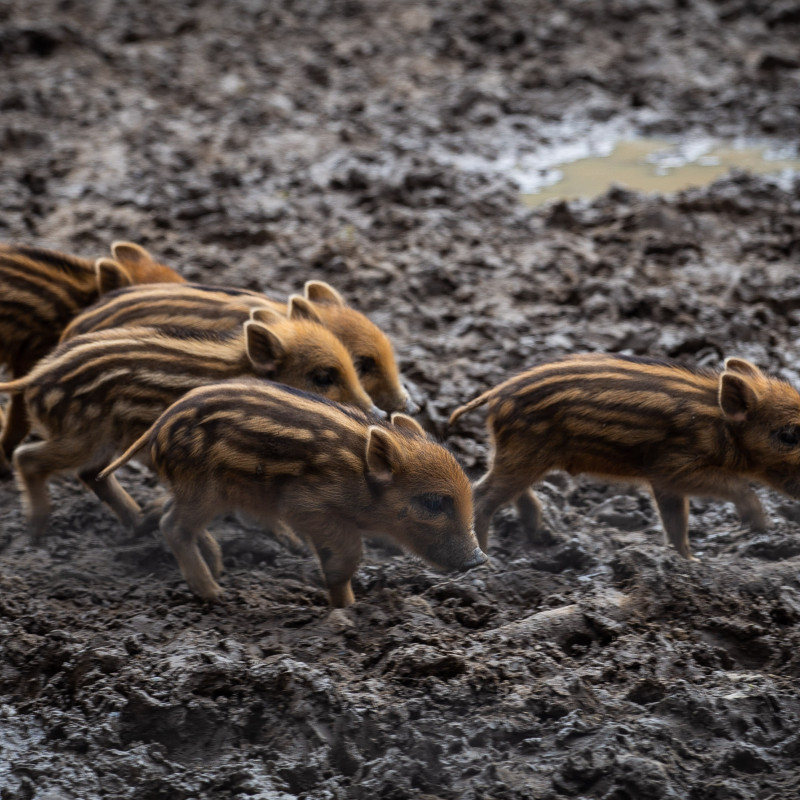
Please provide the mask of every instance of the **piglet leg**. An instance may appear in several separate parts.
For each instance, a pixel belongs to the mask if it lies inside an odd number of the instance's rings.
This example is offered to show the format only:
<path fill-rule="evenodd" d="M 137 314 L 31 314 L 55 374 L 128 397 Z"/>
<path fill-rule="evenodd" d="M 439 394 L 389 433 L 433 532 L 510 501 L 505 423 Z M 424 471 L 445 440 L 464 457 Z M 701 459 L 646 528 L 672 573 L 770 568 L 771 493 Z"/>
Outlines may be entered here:
<path fill-rule="evenodd" d="M 0 440 L 0 479 L 10 478 L 12 474 L 9 462 L 15 449 L 28 433 L 29 423 L 23 395 L 19 394 L 12 397 L 6 410 L 6 417 Z"/>
<path fill-rule="evenodd" d="M 737 481 L 731 488 L 730 492 L 725 494 L 722 499 L 727 499 L 734 503 L 740 520 L 755 532 L 764 532 L 768 527 L 765 513 L 758 497 L 745 481 Z"/>
<path fill-rule="evenodd" d="M 215 561 L 219 556 L 219 547 L 205 529 L 206 517 L 201 508 L 194 508 L 190 505 L 176 502 L 160 521 L 160 527 L 171 550 L 191 591 L 204 600 L 215 601 L 219 599 L 222 591 L 209 568 L 208 560 Z M 221 561 L 217 564 L 212 564 L 212 569 L 219 573 L 221 566 Z"/>
<path fill-rule="evenodd" d="M 55 440 L 49 440 L 25 444 L 16 449 L 14 456 L 14 462 L 23 496 L 30 536 L 33 543 L 37 544 L 46 533 L 51 506 L 48 485 L 51 474 L 69 469 L 75 465 L 75 452 L 68 444 Z"/>
<path fill-rule="evenodd" d="M 361 536 L 357 533 L 353 533 L 331 527 L 316 531 L 308 537 L 318 557 L 329 593 L 331 605 L 337 608 L 347 607 L 355 602 L 351 584 L 351 580 L 361 559 L 363 550 Z"/>
<path fill-rule="evenodd" d="M 688 520 L 689 504 L 687 496 L 671 493 L 653 486 L 652 489 L 654 497 L 665 531 L 667 542 L 672 544 L 685 559 L 697 561 L 691 552 L 688 535 Z"/>
<path fill-rule="evenodd" d="M 134 529 L 140 520 L 141 514 L 137 503 L 119 483 L 113 474 L 103 479 L 97 479 L 98 468 L 79 472 L 79 479 L 87 488 L 94 492 L 96 496 L 110 508 L 127 528 Z"/>

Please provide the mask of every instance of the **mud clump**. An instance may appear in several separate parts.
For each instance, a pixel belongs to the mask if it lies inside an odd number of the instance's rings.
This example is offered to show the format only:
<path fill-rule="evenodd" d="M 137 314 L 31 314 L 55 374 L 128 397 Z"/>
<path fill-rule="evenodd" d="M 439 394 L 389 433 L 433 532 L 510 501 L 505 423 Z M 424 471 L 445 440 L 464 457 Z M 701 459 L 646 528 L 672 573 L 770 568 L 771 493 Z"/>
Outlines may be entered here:
<path fill-rule="evenodd" d="M 240 286 L 284 299 L 311 278 L 327 281 L 390 335 L 420 423 L 447 441 L 472 478 L 483 474 L 489 449 L 480 412 L 446 427 L 451 411 L 520 368 L 575 352 L 604 351 L 667 357 L 714 368 L 736 355 L 799 385 L 800 180 L 738 174 L 665 198 L 613 188 L 594 201 L 527 209 L 503 176 L 458 170 L 449 154 L 486 155 L 509 132 L 540 145 L 555 121 L 589 124 L 623 115 L 645 134 L 709 131 L 717 135 L 794 137 L 800 121 L 796 47 L 800 18 L 790 3 L 666 4 L 504 2 L 391 4 L 368 0 L 304 3 L 95 4 L 82 10 L 14 0 L 0 7 L 0 238 L 97 258 L 116 240 L 136 240 L 189 280 Z M 40 548 L 29 545 L 17 491 L 0 484 L 0 795 L 3 800 L 126 798 L 539 798 L 726 800 L 799 796 L 800 553 L 797 504 L 761 488 L 769 532 L 753 533 L 740 524 L 731 504 L 692 500 L 689 538 L 700 563 L 687 563 L 666 546 L 649 498 L 641 489 L 553 473 L 536 488 L 553 542 L 529 546 L 512 508 L 494 516 L 489 565 L 458 576 L 439 574 L 373 540 L 353 581 L 358 603 L 332 611 L 316 565 L 301 548 L 276 542 L 247 520 L 225 515 L 211 529 L 223 548 L 225 602 L 207 606 L 191 596 L 161 539 L 131 537 L 69 477 L 53 483 L 52 533 Z M 130 464 L 118 477 L 142 506 L 162 493 L 148 471 Z"/>

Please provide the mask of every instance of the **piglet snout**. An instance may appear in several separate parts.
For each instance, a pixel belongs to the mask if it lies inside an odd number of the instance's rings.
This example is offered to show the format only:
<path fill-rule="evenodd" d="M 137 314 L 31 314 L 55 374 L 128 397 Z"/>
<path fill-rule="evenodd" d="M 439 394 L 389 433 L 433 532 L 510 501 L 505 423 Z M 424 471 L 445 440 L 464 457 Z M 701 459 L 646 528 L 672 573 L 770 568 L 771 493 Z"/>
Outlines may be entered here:
<path fill-rule="evenodd" d="M 488 558 L 484 552 L 478 547 L 476 547 L 465 562 L 461 565 L 461 569 L 465 571 L 484 564 L 488 561 Z"/>

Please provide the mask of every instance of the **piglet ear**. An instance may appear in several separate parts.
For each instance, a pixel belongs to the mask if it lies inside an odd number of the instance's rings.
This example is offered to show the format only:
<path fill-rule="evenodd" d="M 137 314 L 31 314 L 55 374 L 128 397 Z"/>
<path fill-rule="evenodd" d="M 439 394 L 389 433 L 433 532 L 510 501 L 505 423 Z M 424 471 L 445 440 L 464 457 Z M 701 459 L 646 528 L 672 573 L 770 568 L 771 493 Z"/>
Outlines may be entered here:
<path fill-rule="evenodd" d="M 366 463 L 368 476 L 378 483 L 384 485 L 390 484 L 393 479 L 393 475 L 397 468 L 397 454 L 389 432 L 377 426 L 371 426 L 368 431 L 368 438 L 366 448 Z"/>
<path fill-rule="evenodd" d="M 293 320 L 305 320 L 317 323 L 322 325 L 322 319 L 313 307 L 312 303 L 306 298 L 300 295 L 293 295 L 289 298 L 288 309 L 288 317 Z"/>
<path fill-rule="evenodd" d="M 395 426 L 416 435 L 426 436 L 425 431 L 419 423 L 411 417 L 402 413 L 394 413 L 391 417 L 391 423 Z"/>
<path fill-rule="evenodd" d="M 309 300 L 315 303 L 331 305 L 346 306 L 345 302 L 341 295 L 332 287 L 327 282 L 312 280 L 306 282 L 304 286 L 305 297 Z"/>
<path fill-rule="evenodd" d="M 745 422 L 757 404 L 757 397 L 747 379 L 736 373 L 730 372 L 725 372 L 720 376 L 719 385 L 719 405 L 728 421 L 733 422 Z"/>
<path fill-rule="evenodd" d="M 247 355 L 252 364 L 257 366 L 265 372 L 275 372 L 285 358 L 285 348 L 279 336 L 272 330 L 264 325 L 252 320 L 244 322 L 245 341 Z"/>
<path fill-rule="evenodd" d="M 757 366 L 746 360 L 732 357 L 725 360 L 724 365 L 726 371 L 737 373 L 744 376 L 755 377 L 759 377 L 763 374 Z"/>
<path fill-rule="evenodd" d="M 264 306 L 259 306 L 251 309 L 250 314 L 250 319 L 267 325 L 269 325 L 277 323 L 286 319 L 284 316 L 274 309 Z"/>
<path fill-rule="evenodd" d="M 139 245 L 132 242 L 124 241 L 116 241 L 111 245 L 111 249 L 114 259 L 123 264 L 128 264 L 135 267 L 140 267 L 144 264 L 153 264 L 154 260 L 148 251 Z"/>
<path fill-rule="evenodd" d="M 111 291 L 133 285 L 133 281 L 129 273 L 122 264 L 112 258 L 104 257 L 96 260 L 94 266 L 97 287 L 100 295 L 103 295 Z"/>
<path fill-rule="evenodd" d="M 113 256 L 113 260 L 123 267 L 130 277 L 130 283 L 182 283 L 186 281 L 176 271 L 155 261 L 149 252 L 138 244 L 125 241 L 117 241 L 112 244 L 111 248 Z"/>

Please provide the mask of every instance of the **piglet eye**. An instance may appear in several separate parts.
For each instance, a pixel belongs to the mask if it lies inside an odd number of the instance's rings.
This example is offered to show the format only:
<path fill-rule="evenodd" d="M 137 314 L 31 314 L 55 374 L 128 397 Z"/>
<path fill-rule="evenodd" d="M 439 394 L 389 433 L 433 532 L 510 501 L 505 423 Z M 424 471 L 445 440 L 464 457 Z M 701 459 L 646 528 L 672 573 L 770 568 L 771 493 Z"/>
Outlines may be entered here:
<path fill-rule="evenodd" d="M 361 356 L 356 359 L 355 364 L 358 374 L 363 376 L 374 372 L 377 366 L 377 363 L 375 359 L 369 356 Z"/>
<path fill-rule="evenodd" d="M 340 378 L 339 371 L 333 366 L 328 368 L 319 368 L 310 373 L 309 377 L 312 384 L 319 388 L 328 388 L 338 383 Z"/>
<path fill-rule="evenodd" d="M 795 446 L 800 444 L 800 428 L 793 426 L 784 429 L 779 432 L 778 436 L 780 443 L 789 446 Z"/>
<path fill-rule="evenodd" d="M 431 493 L 426 493 L 420 495 L 414 496 L 413 501 L 419 510 L 431 515 L 447 514 L 452 516 L 453 506 L 453 501 L 452 497 Z"/>

